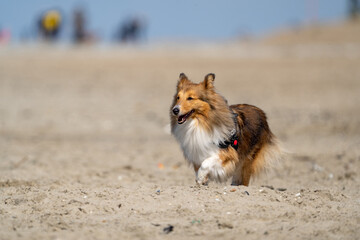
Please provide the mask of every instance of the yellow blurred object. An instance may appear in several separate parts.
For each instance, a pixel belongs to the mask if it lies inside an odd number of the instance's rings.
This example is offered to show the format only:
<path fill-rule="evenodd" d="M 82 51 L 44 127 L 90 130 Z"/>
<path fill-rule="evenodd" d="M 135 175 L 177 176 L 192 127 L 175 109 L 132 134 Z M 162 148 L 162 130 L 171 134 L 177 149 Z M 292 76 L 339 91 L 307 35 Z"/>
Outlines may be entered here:
<path fill-rule="evenodd" d="M 62 18 L 61 20 L 61 16 L 59 12 L 54 10 L 50 10 L 52 11 L 49 11 L 45 14 L 43 19 L 42 22 L 44 28 L 48 31 L 52 31 L 56 29 L 60 25 Z"/>
<path fill-rule="evenodd" d="M 164 169 L 164 165 L 162 163 L 158 163 L 158 168 L 160 169 Z"/>

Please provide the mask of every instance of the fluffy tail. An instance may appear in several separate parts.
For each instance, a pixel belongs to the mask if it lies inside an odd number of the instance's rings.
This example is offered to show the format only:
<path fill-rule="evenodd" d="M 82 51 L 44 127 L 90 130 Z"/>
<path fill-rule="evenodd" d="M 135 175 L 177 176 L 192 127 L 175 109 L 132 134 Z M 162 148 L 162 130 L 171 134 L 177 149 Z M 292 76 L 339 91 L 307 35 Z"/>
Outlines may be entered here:
<path fill-rule="evenodd" d="M 263 172 L 267 173 L 268 172 L 272 169 L 279 166 L 280 161 L 286 153 L 287 152 L 280 144 L 277 139 L 273 139 L 271 143 L 266 143 L 265 145 L 259 152 L 255 158 L 252 163 L 252 177 L 257 177 Z"/>

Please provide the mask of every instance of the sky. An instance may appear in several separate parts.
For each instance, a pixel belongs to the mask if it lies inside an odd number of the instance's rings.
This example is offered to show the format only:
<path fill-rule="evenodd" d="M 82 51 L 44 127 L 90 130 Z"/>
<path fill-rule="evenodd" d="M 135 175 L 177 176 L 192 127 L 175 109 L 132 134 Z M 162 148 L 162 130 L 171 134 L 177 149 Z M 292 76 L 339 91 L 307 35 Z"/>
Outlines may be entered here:
<path fill-rule="evenodd" d="M 35 38 L 35 27 L 36 17 L 46 10 L 54 8 L 60 9 L 64 17 L 63 27 L 60 38 L 64 41 L 70 40 L 71 34 L 72 12 L 77 6 L 85 9 L 88 24 L 87 29 L 95 34 L 105 42 L 109 42 L 122 22 L 134 16 L 138 16 L 146 20 L 147 26 L 146 36 L 148 42 L 165 41 L 205 41 L 211 41 L 228 40 L 247 35 L 262 36 L 281 29 L 306 25 L 316 22 L 321 23 L 333 22 L 347 18 L 347 0 L 263 0 L 257 1 L 249 0 L 115 0 L 97 1 L 47 0 L 0 0 L 0 28 L 5 28 L 10 30 L 12 34 L 12 40 L 16 42 L 22 37 Z"/>

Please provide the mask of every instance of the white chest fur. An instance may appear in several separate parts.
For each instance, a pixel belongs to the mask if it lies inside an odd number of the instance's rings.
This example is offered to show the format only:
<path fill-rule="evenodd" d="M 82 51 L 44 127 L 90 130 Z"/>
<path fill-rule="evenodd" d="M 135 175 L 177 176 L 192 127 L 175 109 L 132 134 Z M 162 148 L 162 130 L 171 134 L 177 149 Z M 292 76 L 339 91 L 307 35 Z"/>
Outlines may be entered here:
<path fill-rule="evenodd" d="M 185 158 L 190 162 L 200 166 L 204 160 L 210 157 L 217 156 L 219 151 L 217 144 L 222 138 L 221 134 L 216 130 L 212 133 L 210 133 L 205 130 L 198 124 L 196 119 L 188 121 L 181 125 L 175 125 L 172 131 L 178 142 L 179 142 L 184 154 Z"/>

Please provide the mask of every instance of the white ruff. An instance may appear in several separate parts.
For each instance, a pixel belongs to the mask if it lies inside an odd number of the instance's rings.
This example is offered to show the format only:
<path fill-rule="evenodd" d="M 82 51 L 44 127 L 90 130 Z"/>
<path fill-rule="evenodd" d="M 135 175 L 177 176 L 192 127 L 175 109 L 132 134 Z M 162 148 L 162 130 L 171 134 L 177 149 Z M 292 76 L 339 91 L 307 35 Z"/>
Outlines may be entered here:
<path fill-rule="evenodd" d="M 221 181 L 225 176 L 224 172 L 221 166 L 221 161 L 219 157 L 219 149 L 217 145 L 219 142 L 227 136 L 226 131 L 222 131 L 219 129 L 214 129 L 212 134 L 203 129 L 198 123 L 196 119 L 190 119 L 181 125 L 177 124 L 173 127 L 172 131 L 175 137 L 180 144 L 184 154 L 185 158 L 191 163 L 200 166 L 200 173 L 203 172 L 203 174 L 209 174 L 209 177 Z"/>

